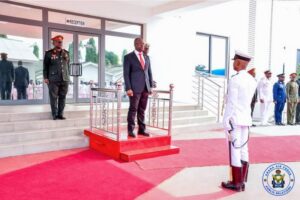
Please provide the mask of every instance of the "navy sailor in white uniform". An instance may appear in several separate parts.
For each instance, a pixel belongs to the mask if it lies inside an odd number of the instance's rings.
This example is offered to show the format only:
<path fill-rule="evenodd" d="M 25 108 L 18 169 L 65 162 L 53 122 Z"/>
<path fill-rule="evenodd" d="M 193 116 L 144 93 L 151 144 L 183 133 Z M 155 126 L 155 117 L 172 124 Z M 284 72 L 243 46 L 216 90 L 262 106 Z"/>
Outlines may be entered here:
<path fill-rule="evenodd" d="M 249 132 L 249 128 L 252 124 L 251 111 L 251 102 L 257 86 L 255 79 L 246 71 L 247 66 L 251 60 L 250 56 L 241 52 L 237 51 L 233 59 L 234 60 L 233 67 L 237 74 L 235 75 L 229 80 L 227 97 L 225 111 L 223 121 L 225 131 L 227 134 L 229 146 L 229 157 L 231 169 L 232 176 L 232 180 L 226 182 L 222 182 L 222 187 L 228 189 L 236 191 L 245 191 L 245 183 L 247 180 L 248 169 L 249 165 L 248 146 Z"/>

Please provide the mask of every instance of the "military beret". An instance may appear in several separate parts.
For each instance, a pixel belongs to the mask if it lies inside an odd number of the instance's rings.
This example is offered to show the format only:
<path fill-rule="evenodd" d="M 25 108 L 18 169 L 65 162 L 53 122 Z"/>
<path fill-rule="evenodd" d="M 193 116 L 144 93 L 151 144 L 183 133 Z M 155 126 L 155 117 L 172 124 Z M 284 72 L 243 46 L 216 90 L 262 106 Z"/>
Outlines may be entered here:
<path fill-rule="evenodd" d="M 51 39 L 51 40 L 56 41 L 61 41 L 65 38 L 61 35 L 57 35 L 52 38 Z"/>
<path fill-rule="evenodd" d="M 251 61 L 252 57 L 248 55 L 247 54 L 240 51 L 235 51 L 235 55 L 233 59 L 231 60 L 235 60 L 238 59 L 243 60 L 248 62 Z"/>

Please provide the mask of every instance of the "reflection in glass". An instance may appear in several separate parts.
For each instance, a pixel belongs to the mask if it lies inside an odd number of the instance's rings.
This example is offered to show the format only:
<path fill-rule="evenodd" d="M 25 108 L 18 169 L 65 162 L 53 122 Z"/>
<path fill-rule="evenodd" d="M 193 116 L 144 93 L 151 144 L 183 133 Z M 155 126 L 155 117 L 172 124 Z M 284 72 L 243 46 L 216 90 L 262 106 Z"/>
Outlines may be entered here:
<path fill-rule="evenodd" d="M 218 75 L 225 76 L 226 64 L 226 39 L 224 38 L 212 37 L 212 44 L 211 67 L 211 73 L 215 75 Z"/>
<path fill-rule="evenodd" d="M 119 81 L 124 82 L 123 79 L 123 60 L 124 56 L 134 50 L 134 39 L 132 38 L 127 38 L 111 36 L 106 36 L 106 40 L 105 42 L 106 46 L 105 55 L 105 86 L 108 88 L 114 88 L 116 83 Z"/>
<path fill-rule="evenodd" d="M 196 44 L 197 48 L 196 49 L 198 60 L 198 64 L 197 62 L 196 69 L 197 71 L 206 72 L 208 73 L 209 71 L 209 36 L 203 35 L 197 35 Z"/>
<path fill-rule="evenodd" d="M 53 31 L 52 33 L 51 31 L 51 38 L 57 35 L 62 35 L 64 37 L 63 44 L 63 48 L 67 50 L 69 53 L 70 58 L 70 62 L 71 64 L 74 60 L 74 50 L 73 35 L 72 33 L 60 32 Z M 69 99 L 73 99 L 74 95 L 74 90 L 73 92 L 74 86 L 74 81 L 73 77 L 70 77 L 70 79 L 68 91 L 67 98 Z M 52 41 L 51 43 L 51 48 L 53 48 Z"/>
<path fill-rule="evenodd" d="M 79 35 L 78 38 L 78 58 L 80 63 L 82 63 L 82 75 L 79 79 L 78 96 L 80 98 L 89 98 L 90 90 L 90 84 L 91 84 L 96 87 L 100 86 L 99 85 L 98 79 L 99 59 L 99 42 L 98 37 L 89 36 L 85 35 Z"/>
<path fill-rule="evenodd" d="M 6 62 L 2 58 L 0 66 L 0 83 L 2 90 L 1 100 L 34 99 L 43 99 L 43 79 L 42 75 L 43 63 L 42 59 L 43 57 L 43 52 L 42 28 L 37 26 L 32 26 L 6 22 L 0 22 L 0 52 L 3 52 L 7 54 Z M 19 98 L 17 97 L 19 92 Z"/>

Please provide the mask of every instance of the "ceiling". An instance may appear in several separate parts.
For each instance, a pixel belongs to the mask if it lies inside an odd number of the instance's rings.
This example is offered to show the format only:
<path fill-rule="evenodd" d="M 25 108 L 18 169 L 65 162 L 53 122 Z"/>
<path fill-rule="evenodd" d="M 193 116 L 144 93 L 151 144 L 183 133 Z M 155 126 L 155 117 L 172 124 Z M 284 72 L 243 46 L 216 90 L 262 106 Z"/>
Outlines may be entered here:
<path fill-rule="evenodd" d="M 205 7 L 229 1 L 232 0 L 59 0 L 9 0 L 28 4 L 35 5 L 43 7 L 80 13 L 96 16 L 108 18 L 141 23 L 145 23 L 149 21 L 152 17 L 170 12 L 187 8 L 191 9 L 193 7 L 197 8 L 201 7 Z"/>

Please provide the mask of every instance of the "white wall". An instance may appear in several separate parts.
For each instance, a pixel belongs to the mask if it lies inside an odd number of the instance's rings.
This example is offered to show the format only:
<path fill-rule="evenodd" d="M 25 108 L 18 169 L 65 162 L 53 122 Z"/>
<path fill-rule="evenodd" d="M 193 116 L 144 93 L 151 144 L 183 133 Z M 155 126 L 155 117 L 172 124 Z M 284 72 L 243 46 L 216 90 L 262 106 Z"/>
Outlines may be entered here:
<path fill-rule="evenodd" d="M 158 82 L 158 86 L 163 89 L 167 88 L 169 83 L 175 83 L 175 101 L 192 102 L 192 77 L 196 65 L 199 64 L 197 53 L 196 37 L 196 32 L 202 32 L 230 37 L 231 51 L 231 56 L 233 55 L 235 48 L 247 52 L 248 32 L 248 1 L 235 0 L 233 1 L 210 7 L 188 12 L 175 16 L 166 16 L 160 19 L 154 19 L 147 24 L 147 42 L 151 43 L 150 53 L 153 71 L 154 75 L 154 79 Z"/>

